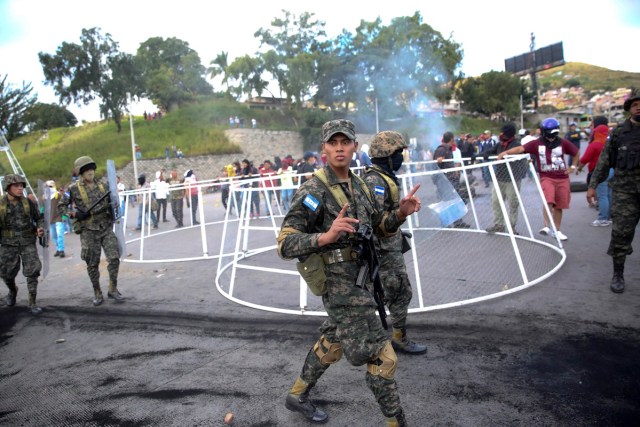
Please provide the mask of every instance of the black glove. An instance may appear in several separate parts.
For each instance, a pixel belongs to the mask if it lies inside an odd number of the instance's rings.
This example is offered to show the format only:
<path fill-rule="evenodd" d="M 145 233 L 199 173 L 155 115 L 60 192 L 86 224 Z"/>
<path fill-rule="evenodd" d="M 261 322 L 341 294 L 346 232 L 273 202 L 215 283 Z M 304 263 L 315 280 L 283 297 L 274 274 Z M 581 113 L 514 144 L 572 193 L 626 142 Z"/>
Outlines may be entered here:
<path fill-rule="evenodd" d="M 79 210 L 78 209 L 75 213 L 75 218 L 78 220 L 82 221 L 87 219 L 88 217 L 89 219 L 90 214 Z"/>

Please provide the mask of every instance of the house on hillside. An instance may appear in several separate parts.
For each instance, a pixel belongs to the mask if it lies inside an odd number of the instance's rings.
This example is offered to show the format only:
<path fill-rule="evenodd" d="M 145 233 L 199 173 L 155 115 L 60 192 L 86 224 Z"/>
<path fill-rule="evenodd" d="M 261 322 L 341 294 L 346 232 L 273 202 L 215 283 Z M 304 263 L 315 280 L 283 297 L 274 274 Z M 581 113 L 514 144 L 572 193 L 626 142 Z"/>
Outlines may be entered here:
<path fill-rule="evenodd" d="M 249 99 L 245 102 L 251 109 L 274 110 L 281 107 L 289 104 L 285 98 L 269 97 L 261 97 L 254 97 Z"/>
<path fill-rule="evenodd" d="M 588 127 L 589 123 L 585 126 L 585 122 L 590 122 L 590 116 L 587 107 L 578 107 L 574 108 L 561 111 L 558 111 L 555 115 L 557 119 L 560 123 L 560 129 L 562 136 L 569 130 L 569 126 L 572 122 L 576 123 L 581 130 L 585 127 Z"/>

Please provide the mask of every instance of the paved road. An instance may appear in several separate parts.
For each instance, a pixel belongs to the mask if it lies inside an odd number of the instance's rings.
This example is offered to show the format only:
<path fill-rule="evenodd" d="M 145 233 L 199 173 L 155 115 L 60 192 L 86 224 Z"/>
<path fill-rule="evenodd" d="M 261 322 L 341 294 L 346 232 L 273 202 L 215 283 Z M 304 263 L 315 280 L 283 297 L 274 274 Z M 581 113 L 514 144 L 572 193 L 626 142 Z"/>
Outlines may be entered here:
<path fill-rule="evenodd" d="M 20 275 L 18 306 L 11 308 L 0 305 L 0 426 L 222 426 L 225 412 L 235 413 L 234 426 L 307 426 L 303 418 L 284 409 L 283 400 L 315 338 L 322 319 L 267 313 L 234 304 L 218 294 L 213 284 L 216 262 L 187 262 L 168 265 L 122 264 L 120 284 L 127 301 L 121 304 L 109 301 L 97 309 L 91 305 L 91 289 L 80 257 L 77 236 L 67 236 L 68 258 L 52 260 L 51 273 L 39 290 L 44 313 L 36 318 L 26 312 L 26 285 Z M 573 207 L 565 215 L 563 230 L 570 240 L 564 244 L 569 258 L 560 271 L 543 283 L 504 298 L 464 307 L 410 316 L 410 335 L 430 345 L 427 356 L 412 357 L 400 355 L 397 375 L 402 401 L 411 426 L 635 426 L 640 416 L 640 257 L 637 252 L 628 259 L 626 274 L 629 289 L 620 296 L 608 290 L 612 261 L 605 253 L 611 229 L 590 227 L 596 212 L 586 206 L 583 193 L 573 193 Z M 330 415 L 330 426 L 382 426 L 384 421 L 364 381 L 364 367 L 352 367 L 344 360 L 330 368 L 312 395 Z M 500 254 L 487 255 L 488 262 L 500 264 Z"/>

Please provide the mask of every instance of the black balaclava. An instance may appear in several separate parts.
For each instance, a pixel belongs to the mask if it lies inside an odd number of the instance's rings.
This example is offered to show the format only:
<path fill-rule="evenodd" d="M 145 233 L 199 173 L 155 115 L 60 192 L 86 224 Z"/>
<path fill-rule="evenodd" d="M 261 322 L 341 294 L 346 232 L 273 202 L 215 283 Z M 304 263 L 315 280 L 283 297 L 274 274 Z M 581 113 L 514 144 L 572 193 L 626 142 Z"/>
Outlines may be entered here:
<path fill-rule="evenodd" d="M 401 167 L 404 159 L 403 157 L 403 153 L 400 149 L 390 156 L 390 158 L 391 166 L 394 172 L 398 171 Z"/>

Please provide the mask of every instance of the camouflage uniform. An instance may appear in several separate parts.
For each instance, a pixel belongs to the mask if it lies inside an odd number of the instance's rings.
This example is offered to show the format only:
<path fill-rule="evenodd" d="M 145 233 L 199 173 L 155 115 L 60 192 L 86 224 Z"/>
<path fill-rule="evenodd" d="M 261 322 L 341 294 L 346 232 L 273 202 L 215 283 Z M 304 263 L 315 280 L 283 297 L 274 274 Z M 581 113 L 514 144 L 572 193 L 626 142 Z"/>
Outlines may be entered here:
<path fill-rule="evenodd" d="M 634 234 L 640 218 L 640 124 L 634 123 L 630 119 L 626 119 L 623 123 L 613 130 L 610 137 L 606 142 L 590 180 L 589 187 L 595 189 L 597 185 L 605 181 L 608 177 L 610 168 L 614 168 L 614 174 L 608 184 L 613 191 L 611 210 L 611 215 L 613 220 L 610 244 L 607 253 L 613 258 L 614 266 L 614 276 L 612 281 L 611 288 L 614 292 L 622 292 L 624 288 L 623 270 L 626 257 L 633 252 L 632 245 Z M 627 102 L 633 99 L 640 99 L 640 92 L 632 96 Z"/>
<path fill-rule="evenodd" d="M 383 376 L 376 367 L 383 369 L 382 358 L 396 358 L 387 336 L 376 313 L 376 305 L 370 289 L 371 283 L 361 288 L 355 285 L 361 265 L 356 258 L 347 257 L 343 262 L 325 260 L 327 293 L 322 297 L 324 306 L 329 316 L 320 329 L 322 336 L 307 355 L 301 374 L 290 393 L 296 395 L 308 393 L 328 367 L 339 360 L 343 353 L 353 366 L 369 365 L 366 380 L 380 406 L 382 412 L 387 418 L 402 414 L 397 387 L 394 377 L 395 363 L 391 372 Z M 340 249 L 351 247 L 353 236 L 344 235 L 337 242 L 318 248 L 318 239 L 321 233 L 327 232 L 342 208 L 325 185 L 315 176 L 300 187 L 293 198 L 291 208 L 284 219 L 278 240 L 278 253 L 284 259 L 304 258 L 314 253 L 331 254 Z M 359 220 L 361 224 L 371 224 L 377 233 L 394 232 L 402 225 L 396 215 L 388 215 L 377 209 L 369 200 L 359 181 L 349 171 L 349 182 L 341 182 L 329 166 L 324 168 L 330 185 L 340 187 L 348 199 L 349 207 L 346 215 Z"/>
<path fill-rule="evenodd" d="M 385 297 L 385 303 L 388 307 L 391 315 L 393 334 L 392 344 L 395 350 L 413 354 L 424 354 L 427 350 L 426 346 L 410 341 L 406 335 L 407 312 L 412 296 L 412 287 L 406 269 L 404 257 L 402 250 L 403 244 L 403 234 L 399 231 L 387 237 L 381 237 L 377 239 L 380 262 L 380 274 L 384 289 Z M 399 160 L 402 156 L 402 152 L 407 146 L 401 134 L 391 131 L 384 131 L 377 134 L 371 142 L 370 154 L 373 162 L 379 163 L 366 169 L 365 180 L 377 200 L 378 205 L 390 215 L 394 215 L 399 206 L 400 192 L 399 183 L 394 173 L 391 158 L 396 151 Z"/>
<path fill-rule="evenodd" d="M 101 250 L 103 250 L 108 263 L 107 268 L 109 276 L 109 296 L 119 293 L 117 289 L 117 283 L 120 259 L 119 255 L 118 242 L 112 228 L 113 220 L 110 214 L 109 198 L 105 197 L 90 213 L 90 217 L 84 220 L 72 219 L 75 234 L 80 234 L 81 246 L 81 259 L 86 262 L 88 274 L 97 300 L 102 301 L 102 294 L 99 279 L 100 275 L 99 268 Z M 69 187 L 69 194 L 64 196 L 58 205 L 58 214 L 71 217 L 72 206 L 84 212 L 108 191 L 108 186 L 102 185 L 96 178 L 91 185 L 87 185 L 81 178 Z M 88 201 L 83 200 L 81 188 L 85 191 Z M 98 305 L 94 299 L 94 305 Z"/>
<path fill-rule="evenodd" d="M 385 301 L 389 308 L 391 315 L 393 328 L 399 330 L 406 329 L 407 310 L 412 297 L 412 288 L 406 270 L 404 256 L 402 252 L 402 234 L 398 232 L 388 237 L 378 239 L 379 246 L 380 271 L 385 293 Z M 388 183 L 379 174 L 390 174 L 375 165 L 366 171 L 365 180 L 375 196 L 379 205 L 387 212 L 396 212 L 399 203 L 393 201 Z M 375 189 L 385 189 L 380 191 Z"/>
<path fill-rule="evenodd" d="M 22 261 L 23 269 L 23 274 L 27 279 L 27 284 L 30 306 L 35 307 L 38 281 L 42 265 L 37 252 L 36 243 L 36 228 L 44 228 L 44 219 L 35 203 L 28 198 L 10 201 L 9 195 L 5 194 L 0 201 L 0 275 L 8 288 L 10 293 L 6 298 L 7 305 L 14 305 L 17 292 L 16 279 Z M 5 184 L 8 188 L 11 177 L 15 177 L 24 184 L 24 179 L 11 175 L 7 175 Z M 34 314 L 38 314 L 33 310 Z"/>
<path fill-rule="evenodd" d="M 185 194 L 185 188 L 175 188 L 171 187 L 169 191 L 170 191 L 170 197 L 172 214 L 177 223 L 178 228 L 183 226 L 183 206 Z M 171 186 L 178 186 L 183 184 L 183 181 L 176 179 L 170 179 L 169 184 Z"/>

